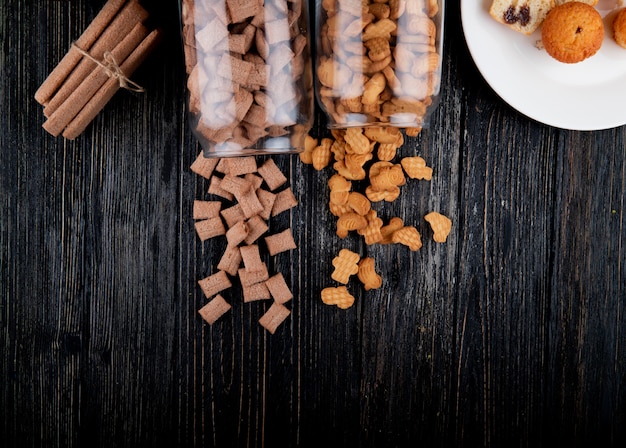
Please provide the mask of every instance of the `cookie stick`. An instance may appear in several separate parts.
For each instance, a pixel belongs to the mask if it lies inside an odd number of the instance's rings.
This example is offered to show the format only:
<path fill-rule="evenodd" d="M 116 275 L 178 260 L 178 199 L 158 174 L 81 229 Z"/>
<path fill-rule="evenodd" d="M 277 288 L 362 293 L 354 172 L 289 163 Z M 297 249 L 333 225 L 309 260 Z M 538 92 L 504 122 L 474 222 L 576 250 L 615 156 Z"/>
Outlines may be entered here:
<path fill-rule="evenodd" d="M 79 112 L 82 108 L 107 80 L 109 77 L 104 68 L 97 66 L 89 75 L 69 96 L 54 113 L 50 115 L 49 119 L 43 124 L 43 128 L 55 137 L 59 135 L 63 130 Z M 143 24 L 138 23 L 111 52 L 112 57 L 118 64 L 123 62 L 138 46 L 148 34 L 148 30 Z"/>
<path fill-rule="evenodd" d="M 34 97 L 39 104 L 45 105 L 65 80 L 80 61 L 82 57 L 81 53 L 72 47 L 61 60 L 49 75 L 36 92 Z M 100 36 L 118 12 L 126 0 L 109 0 L 82 34 L 76 41 L 76 45 L 86 51 L 90 49 L 93 44 Z"/>
<path fill-rule="evenodd" d="M 70 123 L 64 131 L 63 136 L 68 139 L 72 140 L 82 133 L 89 124 L 108 102 L 119 89 L 120 85 L 117 79 L 111 78 L 103 85 Z M 150 33 L 120 66 L 122 72 L 128 77 L 136 70 L 160 41 L 162 33 L 158 28 Z"/>
<path fill-rule="evenodd" d="M 144 21 L 148 16 L 147 12 L 137 1 L 132 1 L 123 8 L 93 45 L 89 52 L 91 56 L 97 60 L 102 60 L 103 54 L 107 51 L 111 51 L 132 29 L 136 24 Z M 94 69 L 98 68 L 95 62 L 86 58 L 83 58 L 64 82 L 56 93 L 50 100 L 44 109 L 44 116 L 49 117 L 67 98 Z"/>

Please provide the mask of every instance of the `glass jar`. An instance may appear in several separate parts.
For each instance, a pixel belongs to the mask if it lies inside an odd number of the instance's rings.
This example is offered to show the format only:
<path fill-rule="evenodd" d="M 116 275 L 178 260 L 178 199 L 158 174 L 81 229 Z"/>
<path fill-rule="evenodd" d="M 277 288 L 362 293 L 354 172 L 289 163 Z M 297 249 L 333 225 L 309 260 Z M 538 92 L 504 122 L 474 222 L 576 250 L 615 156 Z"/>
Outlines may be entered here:
<path fill-rule="evenodd" d="M 189 116 L 192 131 L 202 145 L 205 157 L 222 157 L 299 152 L 303 150 L 305 137 L 312 125 L 314 100 L 311 61 L 309 49 L 307 0 L 181 0 L 182 32 L 186 66 Z"/>
<path fill-rule="evenodd" d="M 328 127 L 333 128 L 384 126 L 421 128 L 427 124 L 428 116 L 436 102 L 439 93 L 442 65 L 444 0 L 316 0 L 316 93 L 318 101 L 328 118 Z"/>

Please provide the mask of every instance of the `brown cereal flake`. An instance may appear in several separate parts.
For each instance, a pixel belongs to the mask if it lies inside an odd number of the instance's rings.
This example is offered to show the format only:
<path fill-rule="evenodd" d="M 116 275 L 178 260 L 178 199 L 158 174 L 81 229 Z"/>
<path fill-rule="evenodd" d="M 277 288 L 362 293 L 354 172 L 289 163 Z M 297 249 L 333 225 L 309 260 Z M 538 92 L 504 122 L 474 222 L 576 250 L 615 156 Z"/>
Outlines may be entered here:
<path fill-rule="evenodd" d="M 211 178 L 214 170 L 220 160 L 219 158 L 210 158 L 204 157 L 203 151 L 200 153 L 192 164 L 190 168 L 193 172 L 207 179 Z"/>
<path fill-rule="evenodd" d="M 197 220 L 202 219 L 206 219 L 210 218 L 219 217 L 220 213 L 221 205 L 221 201 L 212 201 L 194 200 L 193 207 L 193 219 Z"/>
<path fill-rule="evenodd" d="M 268 249 L 270 255 L 273 256 L 279 253 L 295 249 L 297 246 L 294 241 L 292 233 L 290 228 L 288 228 L 283 231 L 279 233 L 265 237 L 265 242 Z"/>
<path fill-rule="evenodd" d="M 261 259 L 260 253 L 258 245 L 248 245 L 240 247 L 240 252 L 245 268 L 247 272 L 254 272 L 266 269 Z"/>
<path fill-rule="evenodd" d="M 236 246 L 246 239 L 249 234 L 249 229 L 248 224 L 244 221 L 240 221 L 228 229 L 226 233 L 226 237 L 229 245 L 233 245 Z"/>
<path fill-rule="evenodd" d="M 267 159 L 258 169 L 259 174 L 262 176 L 271 191 L 273 191 L 287 182 L 287 179 L 275 163 L 273 159 Z"/>
<path fill-rule="evenodd" d="M 241 265 L 242 259 L 239 247 L 237 246 L 228 245 L 221 258 L 217 266 L 219 270 L 227 272 L 230 276 L 236 276 Z"/>
<path fill-rule="evenodd" d="M 283 275 L 279 272 L 265 281 L 265 283 L 269 290 L 271 295 L 277 303 L 283 304 L 289 301 L 294 297 L 286 282 Z"/>
<path fill-rule="evenodd" d="M 225 190 L 220 187 L 222 180 L 218 177 L 212 176 L 210 181 L 210 185 L 207 193 L 219 196 L 230 201 L 234 200 L 234 195 L 231 193 Z"/>
<path fill-rule="evenodd" d="M 280 303 L 274 302 L 270 308 L 267 311 L 259 320 L 260 325 L 264 327 L 266 330 L 272 334 L 274 334 L 277 329 L 282 323 L 290 314 L 290 310 Z"/>
<path fill-rule="evenodd" d="M 243 295 L 243 299 L 244 303 L 248 303 L 253 301 L 264 300 L 270 299 L 271 297 L 269 290 L 264 282 L 259 282 L 246 286 L 242 286 Z"/>
<path fill-rule="evenodd" d="M 231 309 L 231 305 L 227 303 L 223 297 L 218 294 L 214 298 L 201 308 L 197 311 L 200 315 L 209 325 L 213 325 L 219 318 Z"/>
<path fill-rule="evenodd" d="M 226 230 L 221 219 L 219 217 L 211 218 L 195 222 L 194 226 L 197 233 L 201 241 L 205 241 L 216 236 L 224 235 L 226 234 Z"/>
<path fill-rule="evenodd" d="M 198 283 L 206 297 L 210 298 L 222 291 L 231 287 L 232 285 L 225 271 L 218 271 L 218 272 L 198 281 Z"/>
<path fill-rule="evenodd" d="M 266 232 L 269 228 L 267 224 L 259 215 L 255 215 L 246 221 L 247 226 L 248 230 L 248 234 L 243 241 L 247 244 L 251 244 L 257 241 L 258 238 Z"/>
<path fill-rule="evenodd" d="M 298 202 L 291 188 L 289 187 L 275 194 L 275 200 L 272 209 L 271 215 L 273 217 L 296 206 L 297 206 Z"/>
<path fill-rule="evenodd" d="M 264 282 L 269 279 L 269 272 L 266 263 L 262 263 L 262 268 L 258 270 L 253 271 L 249 271 L 245 268 L 241 268 L 238 270 L 238 274 L 241 284 L 245 287 L 250 286 L 257 283 Z"/>

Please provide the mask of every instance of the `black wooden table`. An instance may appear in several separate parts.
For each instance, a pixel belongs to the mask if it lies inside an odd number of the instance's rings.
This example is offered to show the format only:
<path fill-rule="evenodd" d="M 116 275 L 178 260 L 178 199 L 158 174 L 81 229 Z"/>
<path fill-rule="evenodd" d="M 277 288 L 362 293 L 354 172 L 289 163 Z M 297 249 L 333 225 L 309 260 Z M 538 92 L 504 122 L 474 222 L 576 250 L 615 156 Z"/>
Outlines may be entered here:
<path fill-rule="evenodd" d="M 178 30 L 177 1 L 144 2 L 167 35 L 160 49 L 132 78 L 146 88 L 146 94 L 118 93 L 81 137 L 72 142 L 49 136 L 41 127 L 43 117 L 33 93 L 102 6 L 103 1 L 0 1 L 0 353 L 0 447 L 154 446 L 361 446 L 365 447 L 454 446 L 623 446 L 626 441 L 626 127 L 596 132 L 565 131 L 533 122 L 508 106 L 487 85 L 473 64 L 462 35 L 458 0 L 448 0 L 441 99 L 428 129 L 403 147 L 402 155 L 422 155 L 434 169 L 433 181 L 411 183 L 396 202 L 381 209 L 385 217 L 400 213 L 424 232 L 424 248 L 414 253 L 396 245 L 366 247 L 359 238 L 338 239 L 328 207 L 327 181 L 331 170 L 315 171 L 294 156 L 275 156 L 275 161 L 286 173 L 300 203 L 280 221 L 292 226 L 298 250 L 274 258 L 293 290 L 292 314 L 273 336 L 257 324 L 268 304 L 233 301 L 233 309 L 212 327 L 202 322 L 196 311 L 207 301 L 195 282 L 212 271 L 224 246 L 223 240 L 199 241 L 193 228 L 192 203 L 206 192 L 207 183 L 188 169 L 200 150 L 187 128 L 184 65 Z M 322 304 L 319 293 L 330 282 L 331 260 L 342 246 L 375 257 L 384 280 L 383 288 L 365 293 L 355 287 L 356 304 L 346 311 Z M 421 217 L 432 209 L 451 216 L 454 228 L 446 244 L 434 244 Z M 319 112 L 313 133 L 324 136 Z"/>

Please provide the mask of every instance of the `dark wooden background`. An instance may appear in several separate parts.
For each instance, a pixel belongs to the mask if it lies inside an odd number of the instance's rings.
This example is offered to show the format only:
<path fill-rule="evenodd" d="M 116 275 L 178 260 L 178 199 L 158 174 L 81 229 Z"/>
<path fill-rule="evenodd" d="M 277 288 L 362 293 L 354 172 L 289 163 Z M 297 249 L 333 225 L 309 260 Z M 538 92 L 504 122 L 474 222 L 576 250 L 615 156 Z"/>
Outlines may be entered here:
<path fill-rule="evenodd" d="M 283 271 L 294 292 L 291 317 L 272 337 L 256 323 L 268 304 L 233 301 L 233 311 L 210 328 L 195 313 L 206 301 L 195 281 L 212 272 L 225 245 L 220 239 L 201 244 L 193 231 L 192 200 L 202 197 L 208 185 L 188 169 L 200 149 L 186 127 L 184 69 L 175 0 L 144 2 L 168 35 L 159 51 L 132 77 L 148 90 L 143 96 L 120 91 L 81 137 L 72 142 L 46 135 L 41 108 L 33 99 L 34 92 L 105 1 L 0 0 L 0 447 L 360 446 L 365 447 L 536 446 L 626 446 L 626 127 L 596 132 L 573 132 L 548 127 L 525 118 L 496 97 L 471 61 L 462 33 L 458 0 L 447 1 L 444 70 L 441 97 L 429 128 L 402 148 L 403 155 L 422 154 L 435 170 L 432 182 L 409 182 L 397 203 L 379 208 L 385 220 L 397 213 L 424 232 L 424 247 L 416 254 L 398 246 L 365 246 L 357 236 L 341 241 L 334 234 L 325 185 L 331 170 L 316 172 L 292 156 L 274 157 L 287 174 L 301 204 L 278 223 L 292 226 L 299 250 L 268 260 Z M 319 291 L 330 284 L 331 259 L 342 246 L 376 257 L 385 287 L 366 294 L 351 280 L 357 303 L 346 312 L 320 303 Z M 433 208 L 453 218 L 454 226 L 447 244 L 434 244 L 422 216 Z M 314 135 L 326 135 L 319 111 Z"/>

